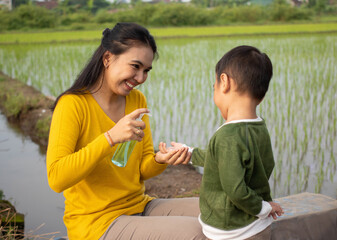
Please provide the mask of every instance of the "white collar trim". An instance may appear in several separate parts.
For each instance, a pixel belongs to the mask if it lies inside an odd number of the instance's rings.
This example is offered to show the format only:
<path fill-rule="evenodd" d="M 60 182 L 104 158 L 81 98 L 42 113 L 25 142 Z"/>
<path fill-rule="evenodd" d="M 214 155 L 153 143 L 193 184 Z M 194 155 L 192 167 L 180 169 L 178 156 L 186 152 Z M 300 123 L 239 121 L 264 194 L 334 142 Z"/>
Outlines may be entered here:
<path fill-rule="evenodd" d="M 222 127 L 225 125 L 231 124 L 233 123 L 248 122 L 260 122 L 264 120 L 258 116 L 256 119 L 243 119 L 235 120 L 228 122 L 226 122 L 220 126 L 217 130 L 217 131 Z"/>

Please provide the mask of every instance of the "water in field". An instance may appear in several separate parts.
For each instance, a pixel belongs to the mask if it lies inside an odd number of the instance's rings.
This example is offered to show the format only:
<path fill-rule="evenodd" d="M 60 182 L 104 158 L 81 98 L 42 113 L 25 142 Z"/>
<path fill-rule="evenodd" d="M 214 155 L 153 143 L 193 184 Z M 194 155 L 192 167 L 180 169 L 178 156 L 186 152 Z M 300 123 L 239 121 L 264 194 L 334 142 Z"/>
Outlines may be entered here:
<path fill-rule="evenodd" d="M 19 130 L 9 124 L 4 116 L 0 113 L 0 188 L 3 192 L 5 196 L 15 207 L 18 212 L 25 215 L 25 230 L 27 235 L 32 237 L 44 234 L 49 234 L 40 239 L 52 239 L 52 237 L 66 236 L 66 230 L 62 220 L 64 209 L 64 199 L 62 194 L 58 194 L 54 192 L 49 188 L 46 175 L 45 156 L 40 150 L 38 146 L 27 137 L 23 136 Z M 48 233 L 59 232 L 52 234 Z"/>
<path fill-rule="evenodd" d="M 179 141 L 195 147 L 206 147 L 208 140 L 223 121 L 219 112 L 213 103 L 213 95 L 212 86 L 215 78 L 214 67 L 216 63 L 225 52 L 238 45 L 246 44 L 256 46 L 271 57 L 274 67 L 274 74 L 269 91 L 258 110 L 260 116 L 265 119 L 271 135 L 276 165 L 270 182 L 274 198 L 306 191 L 324 194 L 337 199 L 337 171 L 336 167 L 337 145 L 337 103 L 337 34 L 330 35 L 315 35 L 272 37 L 183 39 L 158 41 L 159 57 L 153 64 L 153 68 L 147 81 L 140 89 L 146 95 L 149 108 L 152 112 L 151 125 L 155 147 L 162 141 Z M 57 95 L 68 87 L 73 81 L 95 49 L 98 43 L 82 44 L 0 46 L 0 69 L 13 77 L 23 80 L 39 89 L 48 95 Z M 24 172 L 25 168 L 16 163 L 18 172 Z M 0 189 L 4 189 L 3 182 L 0 182 Z M 18 179 L 17 184 L 26 180 Z M 40 161 L 44 168 L 44 161 Z M 15 156 L 12 161 L 17 161 Z"/>

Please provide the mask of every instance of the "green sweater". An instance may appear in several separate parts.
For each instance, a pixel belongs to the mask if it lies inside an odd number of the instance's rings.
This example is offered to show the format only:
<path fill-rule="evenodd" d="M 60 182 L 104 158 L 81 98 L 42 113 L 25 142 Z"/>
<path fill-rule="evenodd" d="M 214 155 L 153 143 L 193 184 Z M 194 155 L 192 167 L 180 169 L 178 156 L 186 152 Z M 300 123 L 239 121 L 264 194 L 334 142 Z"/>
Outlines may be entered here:
<path fill-rule="evenodd" d="M 272 148 L 269 133 L 263 120 L 256 122 L 243 122 L 226 124 L 219 129 L 210 140 L 207 151 L 194 148 L 192 155 L 192 164 L 204 167 L 204 174 L 202 180 L 200 195 L 200 200 L 201 220 L 205 223 L 216 228 L 228 231 L 244 227 L 248 225 L 257 219 L 256 215 L 260 213 L 262 206 L 262 200 L 267 201 L 271 201 L 270 189 L 268 181 L 274 166 L 274 162 Z"/>

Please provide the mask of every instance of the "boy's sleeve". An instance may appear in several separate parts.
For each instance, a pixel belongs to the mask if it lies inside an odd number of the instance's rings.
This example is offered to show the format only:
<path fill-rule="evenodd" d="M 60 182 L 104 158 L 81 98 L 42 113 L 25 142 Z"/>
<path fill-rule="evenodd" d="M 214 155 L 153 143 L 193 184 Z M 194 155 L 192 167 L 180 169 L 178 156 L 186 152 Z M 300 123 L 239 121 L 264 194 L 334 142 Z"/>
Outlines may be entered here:
<path fill-rule="evenodd" d="M 192 154 L 191 161 L 193 165 L 204 167 L 204 165 L 206 154 L 206 150 L 198 149 L 200 148 L 194 148 Z"/>
<path fill-rule="evenodd" d="M 262 201 L 262 208 L 259 214 L 255 215 L 261 219 L 264 219 L 268 217 L 272 209 L 271 205 L 267 202 L 266 201 Z"/>

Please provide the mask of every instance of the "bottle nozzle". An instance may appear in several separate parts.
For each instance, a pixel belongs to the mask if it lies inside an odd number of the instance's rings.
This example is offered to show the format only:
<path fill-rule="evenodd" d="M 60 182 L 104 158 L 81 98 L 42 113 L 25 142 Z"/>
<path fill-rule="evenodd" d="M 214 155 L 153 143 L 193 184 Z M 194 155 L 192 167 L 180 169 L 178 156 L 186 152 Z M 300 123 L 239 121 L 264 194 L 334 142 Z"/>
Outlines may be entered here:
<path fill-rule="evenodd" d="M 153 116 L 149 113 L 144 113 L 140 114 L 140 116 L 135 120 L 140 121 L 141 121 L 143 116 L 146 114 L 147 115 L 150 117 Z"/>

